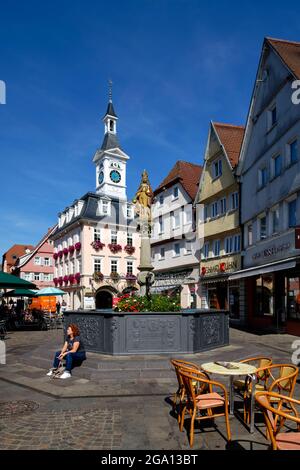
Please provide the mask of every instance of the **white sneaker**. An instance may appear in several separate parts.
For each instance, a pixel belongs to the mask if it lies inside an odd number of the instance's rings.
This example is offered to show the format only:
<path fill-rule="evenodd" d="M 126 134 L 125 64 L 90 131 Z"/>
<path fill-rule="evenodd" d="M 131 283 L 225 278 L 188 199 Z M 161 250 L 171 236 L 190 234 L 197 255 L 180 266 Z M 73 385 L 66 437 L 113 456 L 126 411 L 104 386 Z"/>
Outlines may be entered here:
<path fill-rule="evenodd" d="M 50 369 L 48 373 L 45 375 L 49 376 L 52 376 L 53 374 L 53 369 Z"/>
<path fill-rule="evenodd" d="M 64 379 L 71 378 L 71 373 L 67 371 L 64 371 L 62 375 L 61 374 L 60 379 Z"/>

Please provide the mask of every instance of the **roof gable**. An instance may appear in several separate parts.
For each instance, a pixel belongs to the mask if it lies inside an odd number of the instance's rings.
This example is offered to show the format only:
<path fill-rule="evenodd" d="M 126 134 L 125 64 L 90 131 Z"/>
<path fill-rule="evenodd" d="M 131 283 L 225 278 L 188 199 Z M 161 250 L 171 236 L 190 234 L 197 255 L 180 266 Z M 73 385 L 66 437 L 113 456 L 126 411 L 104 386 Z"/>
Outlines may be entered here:
<path fill-rule="evenodd" d="M 169 187 L 179 181 L 191 199 L 194 200 L 197 192 L 202 170 L 202 166 L 194 164 L 189 162 L 181 161 L 177 161 L 167 176 L 153 193 L 156 195 L 167 187 Z"/>
<path fill-rule="evenodd" d="M 218 136 L 219 140 L 225 151 L 232 168 L 236 167 L 238 163 L 245 129 L 244 126 L 240 126 L 222 123 L 213 122 L 212 124 Z"/>
<path fill-rule="evenodd" d="M 295 77 L 295 78 L 300 79 L 300 42 L 297 42 L 279 39 L 271 38 L 266 38 L 266 42 L 270 44 L 272 48 L 276 51 L 286 66 Z"/>

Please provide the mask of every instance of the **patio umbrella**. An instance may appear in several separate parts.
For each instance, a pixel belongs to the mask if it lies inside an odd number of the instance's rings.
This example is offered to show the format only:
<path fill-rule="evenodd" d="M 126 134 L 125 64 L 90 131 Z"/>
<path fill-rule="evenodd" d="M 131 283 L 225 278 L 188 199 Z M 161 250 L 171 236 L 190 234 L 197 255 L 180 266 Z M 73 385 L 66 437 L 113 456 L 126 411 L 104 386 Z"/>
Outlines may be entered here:
<path fill-rule="evenodd" d="M 36 294 L 33 290 L 25 289 L 14 289 L 14 290 L 7 292 L 2 296 L 5 297 L 35 297 L 36 295 Z"/>
<path fill-rule="evenodd" d="M 28 289 L 36 289 L 36 285 L 32 283 L 15 276 L 1 271 L 0 274 L 0 289 L 10 289 L 8 288 L 15 289 L 21 288 Z"/>
<path fill-rule="evenodd" d="M 36 291 L 35 295 L 36 297 L 43 296 L 53 296 L 64 295 L 67 293 L 57 288 L 51 287 L 47 287 L 40 290 Z"/>

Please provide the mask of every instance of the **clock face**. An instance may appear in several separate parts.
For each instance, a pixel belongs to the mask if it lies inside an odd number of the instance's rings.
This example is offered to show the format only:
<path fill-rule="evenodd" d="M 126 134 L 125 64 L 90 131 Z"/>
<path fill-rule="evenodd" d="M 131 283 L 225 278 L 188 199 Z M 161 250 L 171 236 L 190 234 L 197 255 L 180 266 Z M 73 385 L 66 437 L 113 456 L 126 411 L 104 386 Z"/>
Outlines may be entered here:
<path fill-rule="evenodd" d="M 104 174 L 102 170 L 99 174 L 98 180 L 99 184 L 102 184 L 104 178 Z"/>
<path fill-rule="evenodd" d="M 110 173 L 110 177 L 113 182 L 115 183 L 119 183 L 121 179 L 121 175 L 119 171 L 115 170 L 112 170 Z"/>

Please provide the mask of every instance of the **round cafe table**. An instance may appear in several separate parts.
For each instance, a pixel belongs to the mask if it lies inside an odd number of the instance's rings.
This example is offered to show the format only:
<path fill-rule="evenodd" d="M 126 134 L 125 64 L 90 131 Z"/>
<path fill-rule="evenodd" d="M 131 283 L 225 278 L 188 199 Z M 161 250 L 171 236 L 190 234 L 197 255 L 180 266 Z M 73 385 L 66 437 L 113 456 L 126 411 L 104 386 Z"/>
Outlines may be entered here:
<path fill-rule="evenodd" d="M 227 376 L 229 376 L 229 400 L 230 414 L 234 414 L 234 387 L 233 383 L 236 376 L 244 376 L 248 375 L 251 376 L 252 382 L 251 392 L 250 417 L 251 415 L 250 424 L 250 433 L 254 433 L 254 402 L 255 392 L 256 372 L 257 368 L 251 365 L 245 363 L 233 362 L 229 362 L 237 368 L 229 369 L 224 366 L 213 363 L 215 362 L 205 363 L 200 366 L 203 370 L 211 374 L 217 374 Z"/>

